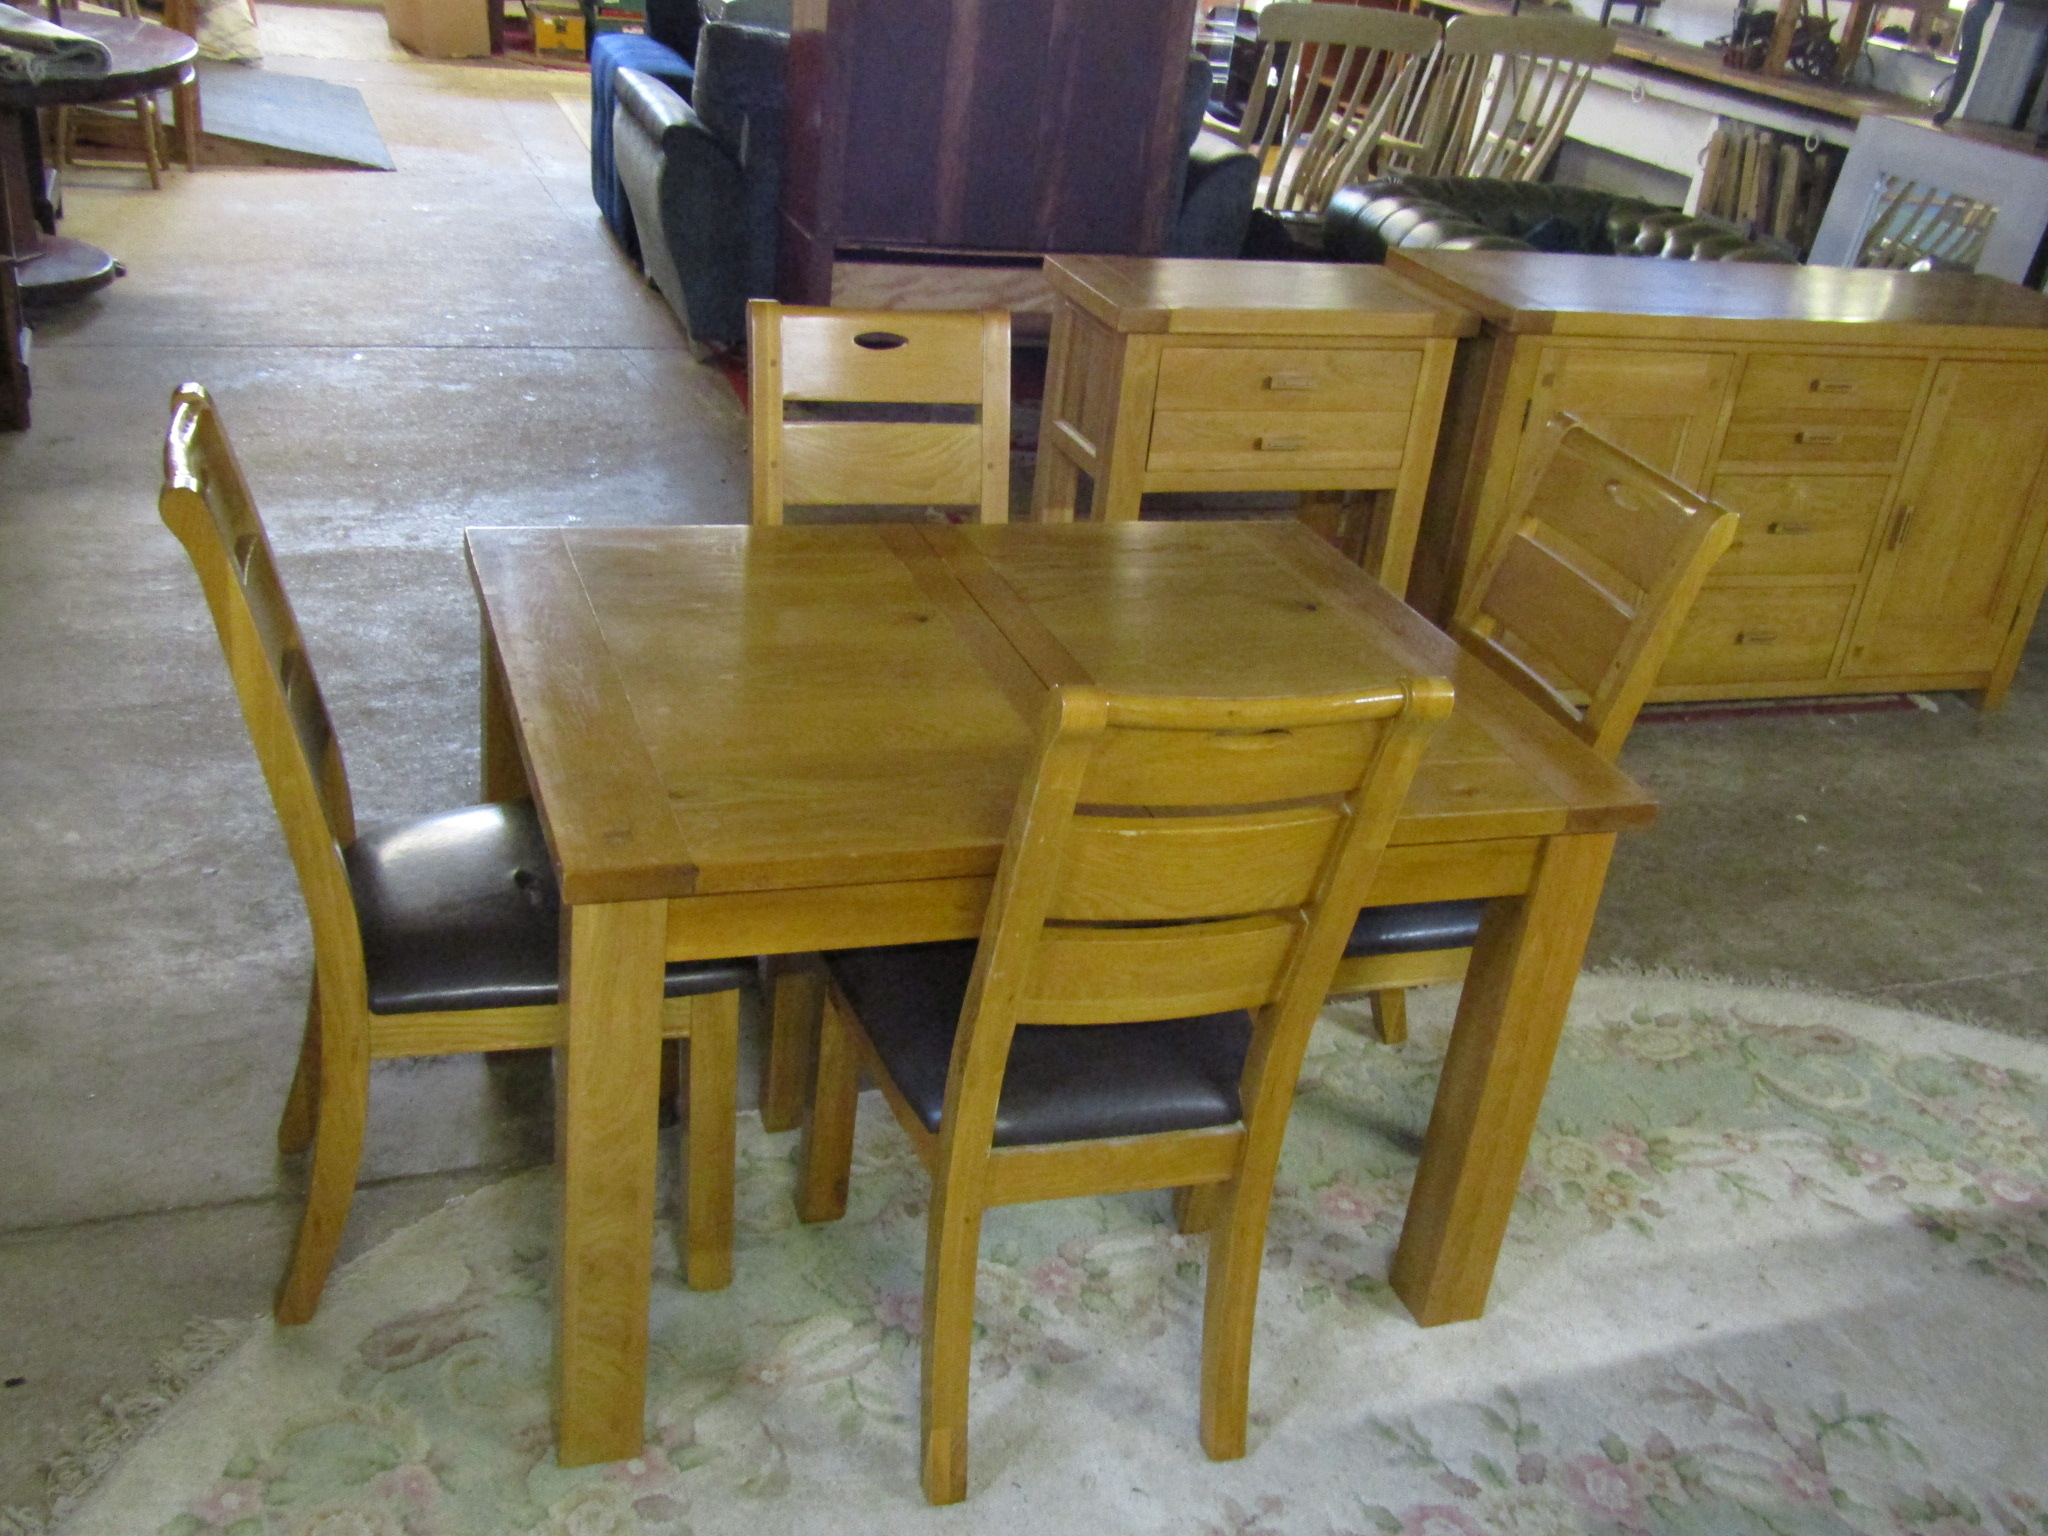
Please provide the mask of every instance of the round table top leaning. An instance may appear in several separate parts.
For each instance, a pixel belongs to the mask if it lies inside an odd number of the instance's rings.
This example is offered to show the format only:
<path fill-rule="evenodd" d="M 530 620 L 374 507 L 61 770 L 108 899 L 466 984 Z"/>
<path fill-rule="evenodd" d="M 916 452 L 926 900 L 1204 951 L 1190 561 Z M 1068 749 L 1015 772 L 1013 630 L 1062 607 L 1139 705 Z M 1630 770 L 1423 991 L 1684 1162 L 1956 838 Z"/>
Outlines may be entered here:
<path fill-rule="evenodd" d="M 198 46 L 191 37 L 158 23 L 113 14 L 65 8 L 58 12 L 57 24 L 100 40 L 112 55 L 110 71 L 103 75 L 56 75 L 34 81 L 0 80 L 0 107 L 24 108 L 80 104 L 121 99 L 179 84 L 190 77 Z M 42 17 L 48 13 L 32 0 L 24 8 Z"/>

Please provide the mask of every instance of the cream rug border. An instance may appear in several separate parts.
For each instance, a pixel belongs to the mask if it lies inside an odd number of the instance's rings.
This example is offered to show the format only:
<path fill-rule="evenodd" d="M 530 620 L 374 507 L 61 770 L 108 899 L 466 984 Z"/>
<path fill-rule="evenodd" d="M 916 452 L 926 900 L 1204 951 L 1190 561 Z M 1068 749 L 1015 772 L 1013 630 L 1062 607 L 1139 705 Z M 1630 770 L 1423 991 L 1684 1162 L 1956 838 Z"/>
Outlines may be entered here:
<path fill-rule="evenodd" d="M 225 1412 L 260 1370 L 271 1376 L 301 1364 L 310 1386 L 325 1374 L 314 1338 L 327 1327 L 358 1331 L 368 1323 L 362 1310 L 376 1301 L 364 1270 L 396 1263 L 432 1267 L 440 1229 L 458 1216 L 475 1217 L 477 1203 L 511 1199 L 510 1185 L 541 1174 L 537 1169 L 456 1200 L 390 1237 L 336 1273 L 317 1319 L 296 1333 L 276 1330 L 262 1317 L 247 1323 L 248 1335 L 211 1369 L 99 1451 L 103 1470 L 79 1487 L 58 1492 L 47 1525 L 17 1510 L 0 1517 L 4 1536 L 127 1536 L 159 1528 L 181 1511 L 180 1472 L 195 1463 L 223 1465 L 247 1432 L 233 1413 Z M 1773 1023 L 1839 1027 L 1878 1047 L 1912 1055 L 1955 1056 L 2048 1078 L 2048 1045 L 1896 1006 L 1819 991 L 1620 968 L 1582 974 L 1572 1001 L 1575 1015 L 1597 1014 L 1622 1006 L 1664 1013 L 1697 1009 L 1766 1018 Z M 1329 1010 L 1352 1027 L 1370 1033 L 1363 999 L 1334 1002 Z M 1449 1011 L 1450 988 L 1435 988 L 1417 995 L 1418 1012 Z"/>

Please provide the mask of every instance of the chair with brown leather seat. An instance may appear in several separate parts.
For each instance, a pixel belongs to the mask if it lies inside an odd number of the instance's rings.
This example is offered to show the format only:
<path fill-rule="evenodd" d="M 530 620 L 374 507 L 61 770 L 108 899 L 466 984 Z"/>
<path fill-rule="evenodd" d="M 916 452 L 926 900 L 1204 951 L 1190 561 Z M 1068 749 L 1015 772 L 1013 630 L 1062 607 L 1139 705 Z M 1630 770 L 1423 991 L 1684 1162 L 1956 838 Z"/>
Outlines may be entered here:
<path fill-rule="evenodd" d="M 1010 324 L 1008 312 L 873 311 L 791 307 L 758 298 L 748 304 L 748 360 L 753 524 L 781 523 L 786 505 L 971 508 L 976 522 L 1005 522 L 1008 517 L 1010 438 Z"/>
<path fill-rule="evenodd" d="M 1214 1187 L 1202 1356 L 1201 1442 L 1217 1460 L 1243 1455 L 1252 1324 L 1272 1180 L 1306 1042 L 1359 899 L 1375 872 L 1428 734 L 1451 708 L 1449 684 L 1428 678 L 1355 696 L 1235 700 L 1129 696 L 1070 686 L 1050 694 L 1033 766 L 1021 791 L 979 941 L 833 952 L 798 1194 L 804 1220 L 834 1219 L 845 1212 L 859 1074 L 874 1078 L 933 1176 L 924 1283 L 921 1446 L 926 1497 L 945 1504 L 966 1495 L 968 1366 L 981 1213 L 991 1205 L 1151 1188 Z"/>
<path fill-rule="evenodd" d="M 553 1047 L 561 1037 L 559 896 L 539 818 L 530 802 L 481 805 L 395 824 L 357 829 L 341 751 L 259 515 L 211 399 L 200 386 L 187 384 L 174 394 L 159 512 L 189 553 L 201 582 L 306 901 L 313 934 L 314 973 L 299 1062 L 278 1132 L 283 1152 L 314 1149 L 306 1205 L 275 1309 L 279 1322 L 304 1323 L 316 1310 L 349 1211 L 360 1160 L 373 1058 Z M 752 961 L 676 963 L 668 968 L 663 1032 L 690 1042 L 683 1265 L 690 1286 L 715 1289 L 730 1282 L 737 990 L 752 974 Z"/>
<path fill-rule="evenodd" d="M 1548 422 L 1530 491 L 1490 553 L 1450 631 L 1455 637 L 1608 760 L 1616 758 L 1709 573 L 1735 536 L 1739 517 L 1602 439 L 1567 414 Z M 1405 987 L 1462 980 L 1487 904 L 1474 900 L 1366 908 L 1360 915 L 1333 984 L 1333 994 L 1370 992 L 1381 1038 L 1391 1043 L 1406 1039 Z"/>

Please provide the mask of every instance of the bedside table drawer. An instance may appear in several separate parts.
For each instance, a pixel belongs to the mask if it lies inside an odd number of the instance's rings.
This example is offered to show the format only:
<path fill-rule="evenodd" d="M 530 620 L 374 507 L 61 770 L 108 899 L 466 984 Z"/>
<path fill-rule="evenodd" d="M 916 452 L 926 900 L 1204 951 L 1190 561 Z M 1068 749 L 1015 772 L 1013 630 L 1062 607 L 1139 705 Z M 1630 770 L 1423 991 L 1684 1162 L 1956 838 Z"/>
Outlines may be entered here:
<path fill-rule="evenodd" d="M 1720 458 L 1722 463 L 1795 463 L 1888 462 L 1895 460 L 1904 444 L 1911 413 L 1904 410 L 1802 416 L 1736 417 L 1728 430 Z"/>
<path fill-rule="evenodd" d="M 1170 346 L 1162 353 L 1154 403 L 1156 411 L 1245 411 L 1250 412 L 1407 411 L 1412 401 L 1421 369 L 1421 351 L 1408 349 L 1227 348 Z"/>
<path fill-rule="evenodd" d="M 1928 365 L 1925 360 L 1905 358 L 1848 358 L 1824 355 L 1760 355 L 1750 358 L 1737 391 L 1737 413 L 1784 410 L 1910 410 L 1917 399 Z"/>
<path fill-rule="evenodd" d="M 1855 596 L 1854 586 L 1756 587 L 1720 588 L 1703 590 L 1659 677 L 1666 684 L 1820 681 L 1827 676 L 1838 638 Z"/>
<path fill-rule="evenodd" d="M 1713 498 L 1742 515 L 1735 542 L 1714 568 L 1709 581 L 1737 575 L 1856 575 L 1860 570 L 1890 482 L 1885 476 L 1723 475 L 1715 478 Z"/>
<path fill-rule="evenodd" d="M 1379 412 L 1339 411 L 1159 411 L 1153 418 L 1147 471 L 1231 470 L 1389 470 L 1401 466 L 1409 424 L 1408 411 Z"/>

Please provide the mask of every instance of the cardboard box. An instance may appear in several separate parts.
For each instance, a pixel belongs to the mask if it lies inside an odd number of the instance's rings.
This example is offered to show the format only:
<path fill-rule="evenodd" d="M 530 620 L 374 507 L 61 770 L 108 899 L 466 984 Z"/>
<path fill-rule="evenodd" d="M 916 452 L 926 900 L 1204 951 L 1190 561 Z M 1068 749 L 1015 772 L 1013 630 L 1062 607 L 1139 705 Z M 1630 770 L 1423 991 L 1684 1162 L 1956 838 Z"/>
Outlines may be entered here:
<path fill-rule="evenodd" d="M 396 41 L 421 56 L 431 58 L 457 58 L 488 57 L 491 53 L 487 0 L 383 0 L 388 33 Z"/>

